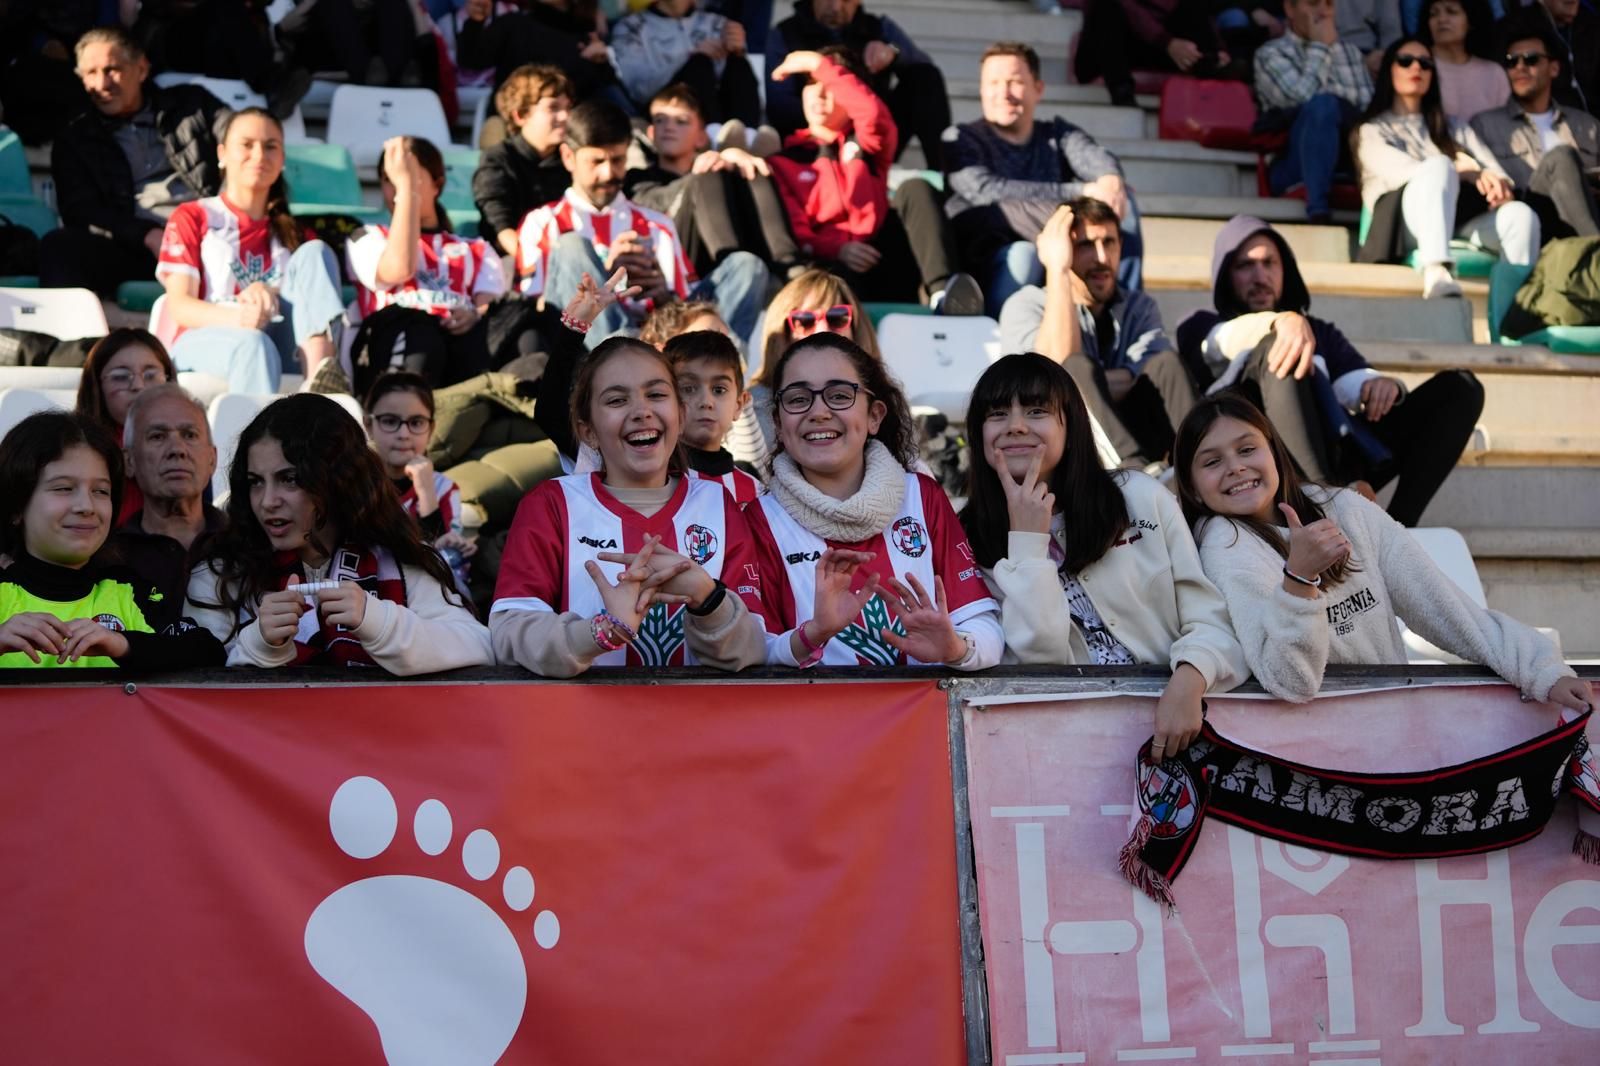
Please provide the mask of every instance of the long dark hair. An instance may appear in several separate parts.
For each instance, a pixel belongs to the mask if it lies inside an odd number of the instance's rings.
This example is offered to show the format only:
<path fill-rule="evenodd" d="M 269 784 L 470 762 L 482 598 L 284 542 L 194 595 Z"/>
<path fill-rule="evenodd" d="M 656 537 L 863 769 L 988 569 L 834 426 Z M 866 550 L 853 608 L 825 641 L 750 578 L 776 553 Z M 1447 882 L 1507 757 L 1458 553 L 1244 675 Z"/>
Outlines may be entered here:
<path fill-rule="evenodd" d="M 163 367 L 169 382 L 176 381 L 177 371 L 164 345 L 152 334 L 146 330 L 132 327 L 122 327 L 113 330 L 93 346 L 84 361 L 75 406 L 75 410 L 116 434 L 122 428 L 113 424 L 108 413 L 101 378 L 107 363 L 123 349 L 135 345 L 146 347 Z"/>
<path fill-rule="evenodd" d="M 850 339 L 838 334 L 824 332 L 814 334 L 792 344 L 777 358 L 769 376 L 772 392 L 772 414 L 775 424 L 782 424 L 778 398 L 784 383 L 784 371 L 795 356 L 822 350 L 834 351 L 845 356 L 855 369 L 865 390 L 886 406 L 886 413 L 878 429 L 869 439 L 880 440 L 907 470 L 913 469 L 918 457 L 918 438 L 910 407 L 899 384 L 890 374 L 884 363 Z M 773 448 L 773 458 L 784 450 L 780 435 Z"/>
<path fill-rule="evenodd" d="M 1374 94 L 1362 119 L 1362 125 L 1387 114 L 1394 108 L 1396 97 L 1393 80 L 1393 68 L 1400 49 L 1407 44 L 1418 44 L 1427 49 L 1431 60 L 1432 49 L 1417 35 L 1406 35 L 1397 40 L 1385 50 L 1379 72 L 1375 80 Z M 1434 69 L 1423 97 L 1421 114 L 1430 139 L 1447 158 L 1452 158 L 1460 150 L 1450 133 L 1448 116 L 1444 113 L 1437 69 Z M 1353 146 L 1359 136 L 1359 125 L 1351 135 Z"/>
<path fill-rule="evenodd" d="M 1326 517 L 1325 511 L 1304 489 L 1315 482 L 1304 480 L 1286 445 L 1262 410 L 1237 393 L 1226 391 L 1203 400 L 1193 408 L 1177 430 L 1173 451 L 1173 462 L 1180 504 L 1185 517 L 1198 539 L 1200 522 L 1207 519 L 1226 519 L 1256 535 L 1287 561 L 1288 538 L 1280 527 L 1251 516 L 1220 516 L 1205 505 L 1194 483 L 1192 466 L 1202 440 L 1220 418 L 1232 418 L 1257 430 L 1265 439 L 1278 473 L 1279 487 L 1273 504 L 1287 503 L 1307 526 Z M 1336 586 L 1347 575 L 1360 569 L 1348 556 L 1323 572 L 1323 581 Z"/>
<path fill-rule="evenodd" d="M 1126 503 L 1115 474 L 1105 469 L 1099 458 L 1087 409 L 1075 382 L 1058 362 L 1032 352 L 1008 355 L 995 362 L 980 376 L 971 393 L 966 424 L 971 456 L 967 503 L 959 515 L 979 564 L 989 569 L 1006 556 L 1010 519 L 1004 488 L 982 445 L 982 428 L 989 414 L 997 410 L 1009 411 L 1013 402 L 1050 409 L 1063 421 L 1067 435 L 1062 458 L 1048 478 L 1048 489 L 1055 495 L 1058 509 L 1071 518 L 1066 524 L 1063 569 L 1075 574 L 1101 557 L 1125 530 L 1129 521 Z"/>
<path fill-rule="evenodd" d="M 569 414 L 570 421 L 575 437 L 580 425 L 593 425 L 594 421 L 591 411 L 594 395 L 594 382 L 599 370 L 605 363 L 622 354 L 631 352 L 654 359 L 661 365 L 666 379 L 677 399 L 676 375 L 671 362 L 659 349 L 636 338 L 618 335 L 606 339 L 579 362 L 573 381 Z M 682 438 L 682 413 L 680 409 L 680 422 L 678 435 L 669 458 L 668 475 L 681 474 L 689 468 Z"/>
<path fill-rule="evenodd" d="M 99 454 L 104 461 L 111 481 L 111 513 L 114 519 L 121 507 L 125 477 L 120 444 L 100 422 L 82 412 L 47 411 L 34 414 L 18 422 L 0 441 L 0 552 L 16 557 L 24 548 L 22 518 L 36 488 L 44 466 L 61 458 L 70 447 L 85 446 Z"/>
<path fill-rule="evenodd" d="M 1421 11 L 1418 25 L 1417 38 L 1432 49 L 1434 44 L 1429 26 L 1432 8 L 1442 2 L 1451 2 L 1460 6 L 1467 21 L 1467 31 L 1463 44 L 1469 55 L 1489 60 L 1496 60 L 1496 21 L 1487 0 L 1426 0 Z"/>
<path fill-rule="evenodd" d="M 416 158 L 419 164 L 435 182 L 441 192 L 433 200 L 437 228 L 448 233 L 452 227 L 450 217 L 442 199 L 442 195 L 448 176 L 442 153 L 433 143 L 424 138 L 405 136 L 403 142 Z M 384 159 L 380 156 L 378 164 L 380 179 L 385 178 L 396 187 L 405 175 L 391 175 L 386 172 Z"/>
<path fill-rule="evenodd" d="M 289 190 L 285 177 L 281 173 L 269 188 L 266 206 L 266 213 L 273 236 L 287 249 L 292 252 L 303 242 L 301 230 L 290 210 Z M 220 143 L 225 143 L 229 132 L 235 122 L 242 118 L 253 117 L 264 119 L 277 128 L 281 142 L 283 134 L 282 122 L 268 110 L 258 107 L 247 107 L 231 113 L 223 127 Z"/>
<path fill-rule="evenodd" d="M 283 397 L 264 408 L 241 432 L 229 471 L 228 525 L 209 545 L 208 565 L 218 576 L 219 605 L 235 618 L 236 632 L 242 608 L 252 611 L 261 594 L 272 591 L 283 568 L 251 506 L 248 463 L 251 446 L 268 437 L 278 442 L 301 488 L 315 501 L 315 525 L 329 524 L 336 531 L 341 543 L 316 545 L 329 554 L 340 546 L 387 549 L 398 563 L 422 569 L 440 585 L 447 600 L 456 596 L 454 577 L 437 552 L 422 540 L 417 522 L 404 511 L 377 454 L 369 447 L 361 426 L 342 406 L 322 395 L 307 393 Z"/>

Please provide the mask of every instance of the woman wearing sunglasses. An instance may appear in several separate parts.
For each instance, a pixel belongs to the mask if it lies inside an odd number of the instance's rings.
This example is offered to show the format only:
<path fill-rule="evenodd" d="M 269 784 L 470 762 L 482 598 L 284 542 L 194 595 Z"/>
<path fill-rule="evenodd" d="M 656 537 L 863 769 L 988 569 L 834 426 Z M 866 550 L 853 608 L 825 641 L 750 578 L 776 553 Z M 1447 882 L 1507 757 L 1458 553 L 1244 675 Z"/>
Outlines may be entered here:
<path fill-rule="evenodd" d="M 972 560 L 972 551 L 943 489 L 931 478 L 911 471 L 918 444 L 907 401 L 879 358 L 839 334 L 820 330 L 792 345 L 772 364 L 770 413 L 778 427 L 768 489 L 745 512 L 755 538 L 767 600 L 767 662 L 804 667 L 820 664 L 843 666 L 942 665 L 967 672 L 998 664 L 1005 645 L 997 607 Z"/>
<path fill-rule="evenodd" d="M 1426 298 L 1461 296 L 1449 247 L 1452 236 L 1462 237 L 1518 265 L 1531 265 L 1540 245 L 1540 224 L 1532 208 L 1513 199 L 1513 184 L 1488 147 L 1468 125 L 1445 115 L 1430 49 L 1416 37 L 1403 37 L 1386 50 L 1377 76 L 1373 98 L 1354 138 L 1364 206 L 1373 216 L 1358 258 L 1364 262 L 1401 261 L 1415 248 L 1423 268 L 1423 293 Z"/>
<path fill-rule="evenodd" d="M 750 404 L 735 422 L 725 444 L 737 460 L 747 462 L 765 473 L 769 463 L 777 431 L 772 418 L 772 382 L 769 371 L 794 342 L 823 331 L 849 338 L 875 359 L 881 358 L 873 325 L 846 280 L 821 269 L 809 269 L 794 278 L 776 294 L 766 309 L 760 340 L 751 350 Z"/>
<path fill-rule="evenodd" d="M 1429 46 L 1434 56 L 1443 109 L 1449 117 L 1466 122 L 1481 111 L 1504 106 L 1509 99 L 1510 89 L 1506 74 L 1495 54 L 1494 18 L 1486 0 L 1425 0 L 1417 38 Z"/>

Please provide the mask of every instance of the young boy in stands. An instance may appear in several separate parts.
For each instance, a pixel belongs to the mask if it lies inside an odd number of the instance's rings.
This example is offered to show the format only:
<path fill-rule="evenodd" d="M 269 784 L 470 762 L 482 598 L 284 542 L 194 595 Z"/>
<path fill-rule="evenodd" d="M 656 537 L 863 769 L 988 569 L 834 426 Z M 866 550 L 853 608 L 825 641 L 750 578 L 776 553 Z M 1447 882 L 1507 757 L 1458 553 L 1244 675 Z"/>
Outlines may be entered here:
<path fill-rule="evenodd" d="M 801 97 L 807 125 L 788 138 L 782 151 L 768 160 L 801 252 L 843 276 L 862 299 L 908 302 L 921 296 L 929 305 L 948 314 L 982 314 L 982 292 L 971 276 L 956 273 L 956 252 L 937 196 L 927 182 L 917 177 L 899 185 L 891 211 L 887 185 L 899 135 L 887 105 L 868 87 L 869 76 L 857 58 L 844 46 L 830 45 L 819 51 L 793 51 L 771 74 L 778 81 L 792 77 L 804 79 Z"/>
<path fill-rule="evenodd" d="M 674 83 L 661 90 L 650 100 L 647 136 L 657 153 L 655 165 L 628 171 L 623 191 L 634 202 L 672 217 L 691 263 L 703 274 L 726 254 L 743 247 L 784 271 L 798 260 L 798 250 L 789 231 L 784 209 L 765 160 L 740 147 L 712 149 L 700 100 L 688 84 Z"/>
<path fill-rule="evenodd" d="M 513 131 L 505 140 L 485 150 L 472 182 L 473 196 L 482 218 L 481 231 L 506 255 L 517 256 L 517 229 L 528 211 L 559 198 L 571 181 L 559 151 L 574 100 L 572 83 L 557 66 L 528 64 L 514 70 L 494 95 L 495 108 Z"/>
<path fill-rule="evenodd" d="M 745 385 L 742 359 L 732 340 L 718 330 L 698 329 L 676 335 L 666 342 L 663 351 L 673 365 L 679 396 L 684 409 L 682 440 L 692 473 L 701 479 L 719 481 L 740 506 L 753 501 L 761 492 L 761 484 L 751 473 L 736 467 L 731 453 L 722 444 L 739 413 L 752 402 Z"/>

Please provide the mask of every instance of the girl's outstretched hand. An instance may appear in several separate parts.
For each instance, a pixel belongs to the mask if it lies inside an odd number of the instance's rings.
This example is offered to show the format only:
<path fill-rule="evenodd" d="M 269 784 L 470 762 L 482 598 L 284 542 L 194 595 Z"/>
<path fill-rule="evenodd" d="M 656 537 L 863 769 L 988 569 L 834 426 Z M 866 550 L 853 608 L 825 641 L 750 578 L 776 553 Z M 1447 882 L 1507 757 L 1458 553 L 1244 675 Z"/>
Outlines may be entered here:
<path fill-rule="evenodd" d="M 816 645 L 831 639 L 857 619 L 865 605 L 880 591 L 878 574 L 870 574 L 860 590 L 852 592 L 850 587 L 857 571 L 874 558 L 874 553 L 830 548 L 823 552 L 816 565 L 815 585 L 810 635 Z"/>
<path fill-rule="evenodd" d="M 1285 565 L 1293 573 L 1309 579 L 1315 577 L 1349 555 L 1351 546 L 1347 538 L 1331 518 L 1323 518 L 1307 526 L 1302 524 L 1297 512 L 1285 502 L 1277 505 L 1287 520 L 1289 529 L 1289 550 Z"/>
<path fill-rule="evenodd" d="M 0 653 L 21 652 L 36 664 L 40 662 L 40 652 L 59 656 L 70 636 L 67 623 L 53 615 L 43 612 L 23 612 L 12 615 L 0 624 Z"/>
<path fill-rule="evenodd" d="M 65 623 L 69 636 L 57 657 L 57 663 L 75 662 L 84 655 L 100 655 L 115 659 L 128 655 L 129 647 L 126 637 L 121 633 L 107 628 L 92 618 L 78 618 Z"/>
<path fill-rule="evenodd" d="M 1547 701 L 1581 712 L 1591 709 L 1594 705 L 1594 693 L 1590 684 L 1576 677 L 1562 677 L 1551 687 Z"/>
<path fill-rule="evenodd" d="M 606 281 L 603 286 L 596 283 L 591 275 L 585 272 L 580 280 L 576 293 L 565 309 L 565 315 L 570 318 L 591 325 L 605 309 L 620 299 L 636 297 L 641 291 L 638 286 L 627 286 L 619 292 L 617 286 L 626 284 L 627 270 L 619 267 Z"/>
<path fill-rule="evenodd" d="M 1199 735 L 1203 721 L 1203 698 L 1206 686 L 1203 674 L 1185 661 L 1177 666 L 1158 700 L 1155 710 L 1155 725 L 1151 756 L 1156 763 L 1180 753 Z"/>
<path fill-rule="evenodd" d="M 886 628 L 881 635 L 885 641 L 907 656 L 925 663 L 951 663 L 959 661 L 968 654 L 968 643 L 956 632 L 947 609 L 947 603 L 941 579 L 935 575 L 934 593 L 931 598 L 915 576 L 907 574 L 907 583 L 892 580 L 888 589 L 898 598 L 897 609 L 899 620 L 906 633 L 903 637 Z"/>
<path fill-rule="evenodd" d="M 647 535 L 641 549 L 634 553 L 601 553 L 596 557 L 603 562 L 623 563 L 624 568 L 615 585 L 606 579 L 597 562 L 593 560 L 586 562 L 585 568 L 600 592 L 606 611 L 633 629 L 637 629 L 653 603 L 679 604 L 688 602 L 687 596 L 670 592 L 663 587 L 694 564 L 679 556 L 681 563 L 663 563 L 655 561 L 655 553 L 659 550 L 660 538 Z"/>
<path fill-rule="evenodd" d="M 1004 456 L 998 444 L 990 460 L 997 473 L 1007 501 L 1009 516 L 1009 527 L 1012 531 L 1049 534 L 1056 498 L 1039 479 L 1043 455 L 1042 450 L 1036 450 L 1028 469 L 1020 480 L 1014 479 L 1006 465 Z"/>
<path fill-rule="evenodd" d="M 663 545 L 659 537 L 646 537 L 650 552 L 648 556 L 642 551 L 635 553 L 601 552 L 596 557 L 603 562 L 621 563 L 631 567 L 642 563 L 650 571 L 642 587 L 642 593 L 656 592 L 652 602 L 668 602 L 698 605 L 715 590 L 715 580 L 702 568 L 687 557 Z M 641 611 L 649 605 L 641 601 Z"/>

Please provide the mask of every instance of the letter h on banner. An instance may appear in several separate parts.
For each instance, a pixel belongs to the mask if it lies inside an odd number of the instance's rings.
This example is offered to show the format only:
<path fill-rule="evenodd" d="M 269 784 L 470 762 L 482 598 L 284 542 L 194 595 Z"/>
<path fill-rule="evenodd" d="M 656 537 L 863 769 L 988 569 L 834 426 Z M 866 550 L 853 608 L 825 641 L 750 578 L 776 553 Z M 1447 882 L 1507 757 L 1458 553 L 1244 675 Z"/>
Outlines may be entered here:
<path fill-rule="evenodd" d="M 1015 828 L 1028 1047 L 1056 1047 L 1058 1043 L 1053 955 L 1122 954 L 1134 950 L 1139 993 L 1142 1037 L 1148 1044 L 1170 1041 L 1163 926 L 1160 905 L 1130 886 L 1134 920 L 1116 919 L 1051 922 L 1043 822 L 1021 822 Z M 1066 807 L 1055 808 L 991 809 L 991 815 L 1035 813 L 1069 814 Z M 1128 815 L 1125 807 L 1101 812 Z"/>

